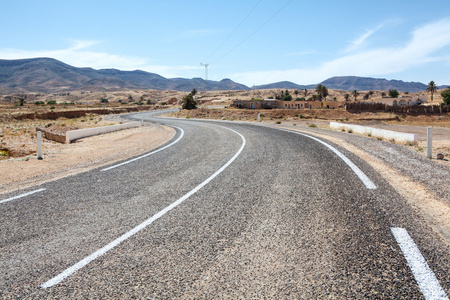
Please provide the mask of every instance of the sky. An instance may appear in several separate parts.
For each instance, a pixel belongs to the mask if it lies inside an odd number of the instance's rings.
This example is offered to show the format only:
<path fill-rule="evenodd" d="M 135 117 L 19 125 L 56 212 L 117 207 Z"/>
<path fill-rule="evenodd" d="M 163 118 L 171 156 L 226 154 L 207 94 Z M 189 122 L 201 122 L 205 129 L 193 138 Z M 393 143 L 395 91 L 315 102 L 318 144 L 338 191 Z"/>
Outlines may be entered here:
<path fill-rule="evenodd" d="M 250 86 L 285 81 L 301 84 L 316 84 L 334 76 L 361 76 L 427 83 L 433 80 L 438 85 L 450 85 L 450 1 L 382 0 L 372 1 L 350 0 L 333 1 L 269 0 L 229 0 L 225 1 L 177 0 L 130 0 L 126 1 L 74 0 L 22 0 L 18 1 L 0 0 L 0 59 L 16 59 L 40 57 L 52 57 L 75 67 L 112 68 L 123 70 L 143 70 L 171 78 L 180 77 L 184 78 L 205 77 L 205 67 L 200 64 L 208 64 L 208 79 L 217 81 L 226 78 Z"/>

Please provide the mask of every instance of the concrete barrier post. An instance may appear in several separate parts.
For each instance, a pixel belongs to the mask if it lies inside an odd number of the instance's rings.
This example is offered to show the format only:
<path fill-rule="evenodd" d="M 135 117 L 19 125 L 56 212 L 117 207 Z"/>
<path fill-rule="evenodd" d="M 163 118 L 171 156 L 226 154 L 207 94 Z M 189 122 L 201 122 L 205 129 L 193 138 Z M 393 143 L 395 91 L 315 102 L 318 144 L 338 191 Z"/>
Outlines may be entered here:
<path fill-rule="evenodd" d="M 260 120 L 260 113 L 258 113 L 258 118 L 257 116 L 258 122 L 262 122 Z"/>
<path fill-rule="evenodd" d="M 43 159 L 42 156 L 42 133 L 43 132 L 39 131 L 37 133 L 37 156 L 38 160 L 42 160 Z"/>
<path fill-rule="evenodd" d="M 432 157 L 432 127 L 428 127 L 427 130 L 427 157 L 431 159 Z"/>

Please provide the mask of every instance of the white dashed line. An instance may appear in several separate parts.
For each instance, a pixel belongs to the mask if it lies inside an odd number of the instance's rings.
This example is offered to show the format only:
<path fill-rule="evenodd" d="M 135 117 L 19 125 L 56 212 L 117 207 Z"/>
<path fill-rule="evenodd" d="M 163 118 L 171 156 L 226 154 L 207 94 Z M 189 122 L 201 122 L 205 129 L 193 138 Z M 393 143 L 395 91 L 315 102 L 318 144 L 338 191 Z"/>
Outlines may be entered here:
<path fill-rule="evenodd" d="M 107 171 L 124 165 L 138 160 L 146 157 L 151 155 L 168 148 L 172 146 L 178 142 L 183 138 L 184 134 L 184 130 L 178 127 L 174 126 L 171 127 L 173 127 L 179 130 L 180 130 L 181 133 L 177 140 L 176 140 L 170 144 L 163 147 L 159 149 L 143 155 L 127 161 L 121 163 L 116 165 L 111 166 L 107 168 L 102 169 L 101 171 Z"/>
<path fill-rule="evenodd" d="M 0 204 L 14 200 L 28 196 L 42 191 L 47 190 L 44 188 L 42 188 L 40 189 L 26 193 L 13 197 L 6 199 L 0 201 Z"/>
<path fill-rule="evenodd" d="M 406 230 L 403 228 L 390 228 L 405 257 L 408 264 L 414 276 L 425 299 L 449 299 L 440 284 L 435 275 L 428 265 L 417 246 Z"/>
<path fill-rule="evenodd" d="M 88 264 L 92 261 L 101 256 L 121 243 L 148 226 L 158 219 L 160 218 L 173 209 L 178 206 L 187 199 L 198 191 L 225 170 L 242 152 L 246 144 L 246 140 L 243 135 L 232 129 L 220 126 L 217 126 L 224 128 L 233 132 L 240 136 L 242 140 L 242 144 L 240 148 L 236 153 L 229 161 L 213 174 L 204 181 L 189 192 L 165 208 L 154 215 L 150 218 L 102 248 L 98 250 L 62 272 L 58 275 L 41 285 L 41 288 L 49 288 L 59 283 L 63 280 Z"/>

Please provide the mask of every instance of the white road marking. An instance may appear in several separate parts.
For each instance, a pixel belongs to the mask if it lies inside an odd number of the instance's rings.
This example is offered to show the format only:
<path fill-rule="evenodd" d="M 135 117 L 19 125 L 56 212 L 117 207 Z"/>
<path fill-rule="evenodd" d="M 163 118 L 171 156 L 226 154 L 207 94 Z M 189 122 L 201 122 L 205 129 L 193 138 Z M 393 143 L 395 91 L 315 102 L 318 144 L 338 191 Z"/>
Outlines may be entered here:
<path fill-rule="evenodd" d="M 142 230 L 167 213 L 179 205 L 206 185 L 226 169 L 242 152 L 246 144 L 246 140 L 243 135 L 232 129 L 216 125 L 215 125 L 229 130 L 240 136 L 242 140 L 242 144 L 240 148 L 236 153 L 229 161 L 213 174 L 204 181 L 189 192 L 165 208 L 154 215 L 150 218 L 105 246 L 80 261 L 62 272 L 58 275 L 51 279 L 41 285 L 41 288 L 49 288 L 59 283 L 63 280 L 88 264 L 92 261 L 101 256 L 135 234 Z"/>
<path fill-rule="evenodd" d="M 42 191 L 47 190 L 44 188 L 42 188 L 40 189 L 26 193 L 13 197 L 6 199 L 0 201 L 0 204 L 14 200 L 28 196 Z"/>
<path fill-rule="evenodd" d="M 417 246 L 406 230 L 403 228 L 390 228 L 403 253 L 425 299 L 449 299 L 440 284 L 432 270 L 429 267 L 425 259 L 420 252 Z"/>
<path fill-rule="evenodd" d="M 295 131 L 277 128 L 276 129 L 284 131 L 301 135 L 312 139 L 322 144 L 328 148 L 332 151 L 346 163 L 360 179 L 366 187 L 368 189 L 376 189 L 377 187 L 361 170 L 351 161 L 344 155 L 335 148 L 319 139 L 309 135 Z"/>
<path fill-rule="evenodd" d="M 179 130 L 180 130 L 181 133 L 177 140 L 176 140 L 170 144 L 163 147 L 159 149 L 143 155 L 127 161 L 123 162 L 119 164 L 108 167 L 101 170 L 102 171 L 107 171 L 124 165 L 138 160 L 146 157 L 151 155 L 168 148 L 172 146 L 178 142 L 183 138 L 184 134 L 184 130 L 176 126 L 171 126 L 173 127 Z"/>

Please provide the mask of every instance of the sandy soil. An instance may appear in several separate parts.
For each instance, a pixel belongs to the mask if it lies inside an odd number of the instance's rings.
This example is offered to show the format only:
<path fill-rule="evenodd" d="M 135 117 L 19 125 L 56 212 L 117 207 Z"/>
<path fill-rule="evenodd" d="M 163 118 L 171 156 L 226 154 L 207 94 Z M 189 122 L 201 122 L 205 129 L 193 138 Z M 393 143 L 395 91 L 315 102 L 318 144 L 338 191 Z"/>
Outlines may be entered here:
<path fill-rule="evenodd" d="M 7 160 L 0 160 L 0 190 L 3 193 L 9 192 L 83 172 L 121 160 L 147 152 L 165 143 L 174 137 L 176 131 L 169 127 L 157 125 L 149 125 L 138 128 L 130 129 L 81 139 L 74 143 L 68 144 L 63 144 L 47 141 L 43 147 L 44 160 L 38 160 L 36 154 L 20 158 L 14 158 Z"/>

